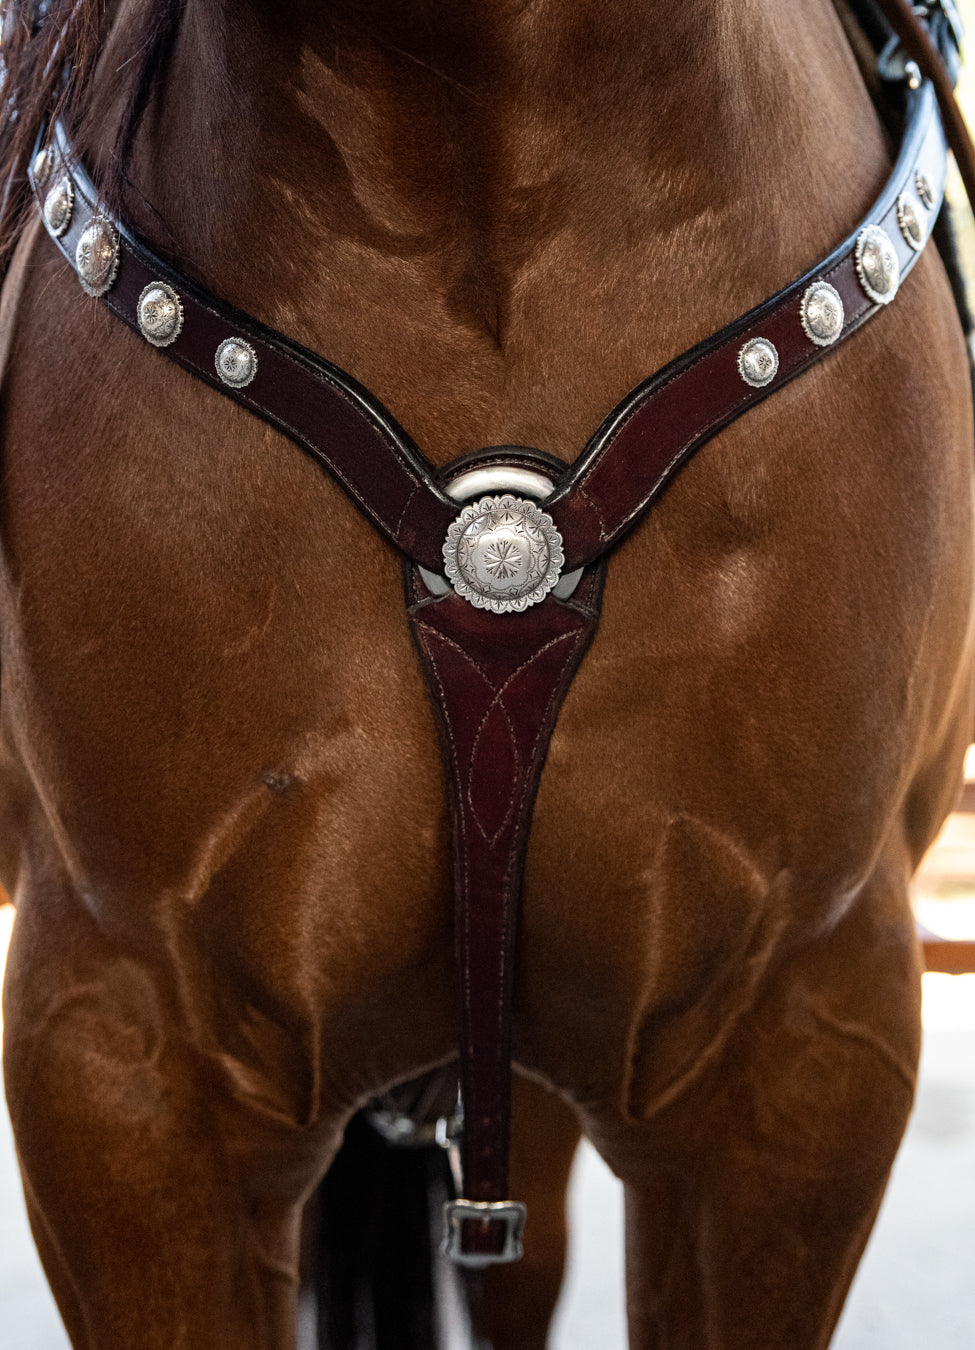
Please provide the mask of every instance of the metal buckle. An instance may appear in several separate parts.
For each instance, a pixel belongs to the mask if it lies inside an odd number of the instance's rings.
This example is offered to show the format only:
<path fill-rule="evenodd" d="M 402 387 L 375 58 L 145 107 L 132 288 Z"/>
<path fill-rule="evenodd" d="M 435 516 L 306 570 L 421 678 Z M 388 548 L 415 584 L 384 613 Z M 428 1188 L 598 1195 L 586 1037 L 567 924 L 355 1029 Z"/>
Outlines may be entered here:
<path fill-rule="evenodd" d="M 441 1253 L 459 1265 L 471 1268 L 482 1268 L 493 1264 L 508 1263 L 521 1259 L 523 1252 L 522 1238 L 528 1209 L 522 1202 L 475 1202 L 464 1199 L 458 1199 L 444 1204 L 445 1229 Z M 477 1222 L 500 1221 L 506 1225 L 505 1240 L 500 1253 L 465 1253 L 462 1246 L 463 1224 L 467 1219 Z"/>
<path fill-rule="evenodd" d="M 952 38 L 960 55 L 964 46 L 964 27 L 955 0 L 924 0 L 913 5 L 913 12 L 920 17 L 930 22 L 934 16 L 939 14 L 943 16 L 948 26 Z"/>
<path fill-rule="evenodd" d="M 964 31 L 958 9 L 953 0 L 925 0 L 912 5 L 912 12 L 926 26 L 931 43 L 941 60 L 953 85 L 957 84 L 964 39 Z M 920 87 L 923 77 L 918 65 L 908 57 L 895 33 L 885 44 L 878 58 L 878 73 L 883 81 L 894 84 L 905 82 L 912 91 Z"/>

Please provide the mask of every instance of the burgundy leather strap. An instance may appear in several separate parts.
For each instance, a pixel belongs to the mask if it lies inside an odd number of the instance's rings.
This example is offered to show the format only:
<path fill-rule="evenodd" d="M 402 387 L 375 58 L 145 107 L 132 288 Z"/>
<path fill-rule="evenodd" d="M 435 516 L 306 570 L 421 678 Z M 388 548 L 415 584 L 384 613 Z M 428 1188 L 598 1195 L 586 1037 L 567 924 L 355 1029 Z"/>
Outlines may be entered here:
<path fill-rule="evenodd" d="M 388 411 L 350 376 L 317 355 L 202 290 L 155 255 L 111 216 L 121 240 L 117 277 L 102 302 L 129 327 L 139 333 L 137 309 L 142 290 L 154 282 L 165 281 L 180 295 L 184 314 L 182 331 L 172 344 L 160 350 L 190 372 L 278 428 L 305 449 L 339 481 L 358 506 L 398 550 L 430 570 L 443 571 L 442 542 L 458 508 L 441 490 L 432 467 Z M 69 227 L 55 242 L 74 269 L 77 245 L 83 231 L 97 210 L 97 193 L 83 167 L 73 161 L 61 128 L 56 128 L 57 164 L 39 195 L 54 188 L 67 162 L 75 196 Z M 219 379 L 214 353 L 223 340 L 244 337 L 257 354 L 257 373 L 249 385 L 235 389 Z"/>
<path fill-rule="evenodd" d="M 834 253 L 784 290 L 666 366 L 629 395 L 608 416 L 544 504 L 564 537 L 565 573 L 589 563 L 613 547 L 638 520 L 690 455 L 723 427 L 833 349 L 813 344 L 800 324 L 801 297 L 813 280 L 827 280 L 841 294 L 847 314 L 840 342 L 882 307 L 868 300 L 857 279 L 854 255 L 857 237 L 865 224 L 881 224 L 897 251 L 902 279 L 920 256 L 906 242 L 897 223 L 897 197 L 905 190 L 913 191 L 916 171 L 925 175 L 934 193 L 932 223 L 944 193 L 946 145 L 933 89 L 927 82 L 908 96 L 907 128 L 894 172 L 870 214 Z M 400 551 L 432 572 L 443 572 L 442 542 L 458 508 L 443 493 L 435 470 L 383 405 L 343 371 L 197 288 L 114 222 L 121 238 L 119 274 L 103 303 L 137 332 L 137 304 L 143 288 L 162 279 L 179 293 L 184 307 L 184 329 L 165 354 L 293 438 L 337 478 L 364 512 Z M 242 335 L 258 355 L 258 373 L 247 387 L 236 390 L 219 381 L 213 355 L 222 340 Z M 738 370 L 738 354 L 744 342 L 762 336 L 776 345 L 780 369 L 770 384 L 757 389 L 744 383 Z M 70 165 L 77 200 L 68 230 L 55 241 L 73 267 L 79 235 L 96 210 L 96 191 L 80 166 Z M 58 132 L 59 164 L 70 160 L 67 144 Z M 58 181 L 57 168 L 46 187 Z"/>
<path fill-rule="evenodd" d="M 432 599 L 414 568 L 408 578 L 408 615 L 434 699 L 450 787 L 455 875 L 457 968 L 461 984 L 461 1084 L 464 1115 L 462 1155 L 466 1200 L 495 1203 L 507 1199 L 513 952 L 524 853 L 538 781 L 562 699 L 596 629 L 603 574 L 594 568 L 583 578 L 571 601 L 559 602 L 551 596 L 521 614 L 498 615 L 473 607 L 453 593 Z M 466 1222 L 462 1232 L 465 1253 L 497 1253 L 505 1236 L 499 1222 Z"/>
<path fill-rule="evenodd" d="M 544 505 L 564 537 L 567 572 L 602 555 L 630 530 L 691 455 L 723 427 L 833 349 L 815 345 L 803 329 L 799 312 L 805 290 L 815 281 L 826 281 L 840 293 L 846 315 L 840 342 L 882 307 L 867 297 L 859 282 L 855 262 L 856 239 L 866 223 L 880 224 L 896 248 L 902 280 L 920 256 L 905 240 L 897 221 L 897 199 L 906 189 L 916 197 L 915 173 L 923 172 L 935 194 L 935 207 L 924 214 L 930 229 L 944 191 L 946 150 L 932 87 L 927 83 L 910 96 L 911 119 L 894 172 L 869 216 L 832 255 L 772 298 L 669 364 L 629 395 L 604 422 Z M 745 342 L 760 337 L 773 342 L 779 357 L 778 372 L 769 384 L 758 389 L 745 385 L 738 368 L 738 355 Z"/>

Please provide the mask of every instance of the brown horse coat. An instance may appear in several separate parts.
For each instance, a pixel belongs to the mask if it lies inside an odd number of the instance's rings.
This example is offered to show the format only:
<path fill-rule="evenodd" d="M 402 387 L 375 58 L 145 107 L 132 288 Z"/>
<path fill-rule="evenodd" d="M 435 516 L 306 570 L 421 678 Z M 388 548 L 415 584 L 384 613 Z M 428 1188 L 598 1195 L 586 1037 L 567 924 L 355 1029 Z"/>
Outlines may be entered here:
<path fill-rule="evenodd" d="M 5 1077 L 35 1236 L 74 1345 L 85 1350 L 283 1350 L 292 1343 L 298 1212 L 362 1099 L 455 1053 L 448 830 L 434 725 L 405 623 L 398 561 L 331 480 L 278 434 L 171 365 L 84 296 L 41 231 L 26 232 L 4 294 L 0 757 L 2 879 L 19 907 L 5 993 Z M 523 1073 L 561 1094 L 626 1187 L 630 1343 L 641 1350 L 813 1350 L 826 1345 L 877 1207 L 913 1097 L 920 982 L 906 881 L 951 803 L 971 725 L 971 405 L 964 348 L 942 265 L 929 247 L 893 304 L 845 346 L 712 440 L 611 560 L 601 626 L 556 728 L 535 812 L 518 944 L 516 1056 Z M 345 367 L 382 399 L 436 463 L 485 444 L 523 443 L 571 460 L 605 412 L 646 375 L 801 272 L 845 236 L 883 184 L 889 161 L 882 131 L 829 3 L 611 1 L 397 5 L 187 1 L 179 34 L 134 146 L 127 219 L 218 294 Z M 557 1132 L 552 1166 L 517 1116 L 512 1194 L 531 1205 L 525 1265 L 492 1273 L 485 1327 L 498 1348 L 541 1346 L 559 1275 L 560 1198 L 576 1128 L 557 1100 L 526 1084 L 536 1129 Z M 127 0 L 101 63 L 104 82 L 139 48 L 145 6 Z"/>

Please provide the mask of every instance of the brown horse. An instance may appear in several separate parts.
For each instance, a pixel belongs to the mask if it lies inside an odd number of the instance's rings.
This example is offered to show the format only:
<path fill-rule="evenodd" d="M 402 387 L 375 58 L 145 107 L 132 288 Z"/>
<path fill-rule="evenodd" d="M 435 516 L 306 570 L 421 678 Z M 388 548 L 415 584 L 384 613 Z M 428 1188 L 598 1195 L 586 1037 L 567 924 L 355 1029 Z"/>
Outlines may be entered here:
<path fill-rule="evenodd" d="M 76 1350 L 284 1350 L 293 1344 L 299 1215 L 355 1109 L 371 1095 L 455 1055 L 448 819 L 434 722 L 404 616 L 398 559 L 333 482 L 282 436 L 160 357 L 89 298 L 36 222 L 24 229 L 3 290 L 1 879 L 19 907 L 5 990 L 5 1077 L 34 1234 Z M 525 1262 L 485 1274 L 478 1331 L 499 1350 L 542 1346 L 560 1277 L 563 1190 L 579 1124 L 626 1186 L 629 1333 L 634 1350 L 812 1350 L 826 1346 L 875 1215 L 912 1100 L 919 1040 L 919 963 L 906 882 L 952 801 L 972 723 L 972 411 L 963 338 L 939 256 L 928 247 L 892 306 L 807 373 L 713 438 L 610 561 L 601 628 L 564 704 L 541 783 L 527 861 L 516 977 L 516 1101 L 511 1195 L 530 1204 Z M 129 225 L 217 294 L 349 370 L 384 402 L 438 465 L 482 444 L 532 444 L 568 462 L 609 409 L 647 374 L 799 275 L 849 234 L 886 181 L 890 148 L 830 1 L 474 0 L 236 0 L 57 1 L 34 38 L 22 3 L 3 7 L 7 91 L 22 77 L 11 153 L 20 164 L 70 58 L 69 110 L 84 155 Z"/>

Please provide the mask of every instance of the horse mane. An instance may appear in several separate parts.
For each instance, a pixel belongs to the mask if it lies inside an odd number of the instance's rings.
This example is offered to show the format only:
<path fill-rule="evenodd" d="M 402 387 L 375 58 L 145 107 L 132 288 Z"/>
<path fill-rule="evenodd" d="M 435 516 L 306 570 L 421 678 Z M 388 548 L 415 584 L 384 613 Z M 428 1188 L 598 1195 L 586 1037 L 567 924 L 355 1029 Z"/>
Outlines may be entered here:
<path fill-rule="evenodd" d="M 5 113 L 0 133 L 0 277 L 5 271 L 29 209 L 27 170 L 39 130 L 45 121 L 57 117 L 69 127 L 76 151 L 96 174 L 99 191 L 110 208 L 119 209 L 127 180 L 127 167 L 138 127 L 180 27 L 186 0 L 132 0 L 126 7 L 125 45 L 133 54 L 98 80 L 99 63 L 108 35 L 121 8 L 120 0 L 0 0 L 0 89 Z M 89 152 L 107 117 L 114 119 L 115 137 L 100 170 Z"/>

